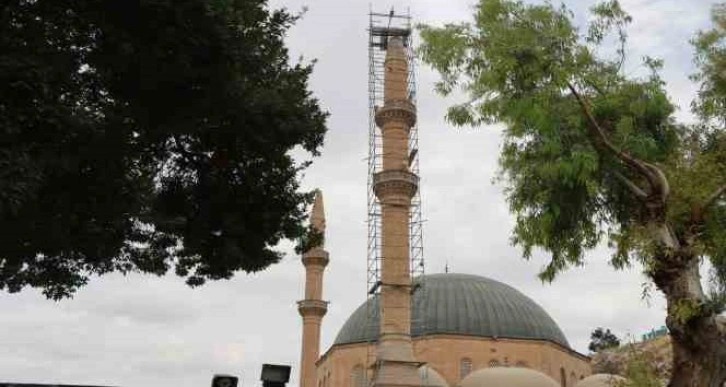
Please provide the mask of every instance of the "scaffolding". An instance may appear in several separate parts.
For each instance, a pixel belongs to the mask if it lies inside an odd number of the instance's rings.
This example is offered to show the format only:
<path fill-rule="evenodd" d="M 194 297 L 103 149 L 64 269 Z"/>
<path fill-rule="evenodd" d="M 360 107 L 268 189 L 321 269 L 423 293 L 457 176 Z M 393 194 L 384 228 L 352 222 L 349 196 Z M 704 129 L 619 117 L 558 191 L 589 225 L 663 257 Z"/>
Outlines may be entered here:
<path fill-rule="evenodd" d="M 382 260 L 381 205 L 374 192 L 373 175 L 382 170 L 382 136 L 375 123 L 375 107 L 384 105 L 384 66 L 388 37 L 393 36 L 403 37 L 408 63 L 407 92 L 411 102 L 416 105 L 416 79 L 415 56 L 412 41 L 412 19 L 408 10 L 403 14 L 396 14 L 393 9 L 388 13 L 369 12 L 369 39 L 368 44 L 369 74 L 368 81 L 369 103 L 369 131 L 367 195 L 367 293 L 368 299 L 367 306 L 368 329 L 378 329 L 377 299 L 380 291 L 380 273 Z M 411 291 L 420 298 L 417 302 L 422 302 L 425 296 L 423 278 L 424 270 L 423 237 L 423 223 L 421 207 L 420 187 L 412 199 L 409 218 L 410 277 L 415 280 Z M 419 176 L 419 140 L 417 124 L 410 128 L 408 150 L 410 171 Z M 412 331 L 423 331 L 423 316 L 418 316 L 416 321 L 412 320 Z M 375 343 L 369 343 L 369 364 L 373 364 L 375 353 L 371 349 Z M 373 336 L 377 337 L 376 331 Z"/>

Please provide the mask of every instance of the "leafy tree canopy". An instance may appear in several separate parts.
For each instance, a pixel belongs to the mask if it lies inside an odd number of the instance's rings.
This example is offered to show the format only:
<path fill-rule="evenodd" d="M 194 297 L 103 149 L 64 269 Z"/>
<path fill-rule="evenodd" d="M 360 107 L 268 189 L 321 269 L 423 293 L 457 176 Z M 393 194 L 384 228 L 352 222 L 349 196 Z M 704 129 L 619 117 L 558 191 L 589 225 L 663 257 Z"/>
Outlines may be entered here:
<path fill-rule="evenodd" d="M 572 24 L 572 12 L 562 6 L 532 5 L 506 0 L 481 0 L 477 6 L 474 23 L 451 24 L 441 28 L 422 25 L 423 46 L 419 49 L 424 61 L 433 66 L 443 76 L 436 89 L 445 96 L 460 87 L 468 97 L 467 101 L 450 107 L 446 118 L 455 125 L 505 124 L 504 144 L 500 159 L 502 178 L 506 181 L 508 202 L 517 219 L 512 241 L 523 247 L 527 258 L 537 246 L 551 252 L 551 260 L 540 276 L 551 281 L 562 269 L 583 263 L 583 254 L 605 238 L 615 247 L 612 263 L 619 268 L 638 258 L 648 267 L 653 267 L 658 242 L 649 228 L 653 216 L 665 216 L 677 235 L 688 232 L 693 212 L 708 203 L 693 246 L 699 255 L 709 257 L 724 281 L 726 274 L 726 204 L 721 196 L 726 177 L 726 133 L 723 128 L 726 62 L 725 36 L 726 26 L 722 13 L 715 13 L 720 23 L 714 31 L 701 33 L 696 40 L 700 70 L 695 77 L 703 85 L 696 111 L 713 121 L 689 126 L 674 121 L 674 104 L 669 100 L 658 72 L 662 64 L 658 59 L 646 58 L 644 63 L 648 76 L 629 78 L 620 71 L 625 56 L 626 26 L 632 21 L 615 0 L 592 7 L 592 23 L 582 32 Z M 614 58 L 602 58 L 595 54 L 611 32 L 620 45 Z M 653 214 L 658 200 L 668 200 L 665 214 Z M 653 187 L 662 183 L 660 170 L 668 177 L 668 187 Z M 658 197 L 664 188 L 668 198 Z"/>
<path fill-rule="evenodd" d="M 616 0 L 608 0 L 592 7 L 588 28 L 578 29 L 573 23 L 574 14 L 564 6 L 529 4 L 513 0 L 480 0 L 475 8 L 473 22 L 421 27 L 421 57 L 442 75 L 436 89 L 445 96 L 460 89 L 468 99 L 449 108 L 446 119 L 456 125 L 504 124 L 503 146 L 500 158 L 501 173 L 510 207 L 516 218 L 512 239 L 528 259 L 536 248 L 549 252 L 551 259 L 539 276 L 549 282 L 569 266 L 583 264 L 584 253 L 606 240 L 612 248 L 611 264 L 619 269 L 638 260 L 651 280 L 666 297 L 668 308 L 666 322 L 674 344 L 674 370 L 670 386 L 720 386 L 726 378 L 726 321 L 719 315 L 726 305 L 726 99 L 726 5 L 713 7 L 713 29 L 697 33 L 693 41 L 697 71 L 691 78 L 701 87 L 692 109 L 700 119 L 696 124 L 678 122 L 673 115 L 675 108 L 665 90 L 665 84 L 659 74 L 662 64 L 658 59 L 644 58 L 642 74 L 625 74 L 621 69 L 625 58 L 629 17 Z M 700 284 L 699 263 L 706 258 L 713 264 L 713 292 L 706 295 Z M 613 47 L 613 55 L 601 55 Z"/>
<path fill-rule="evenodd" d="M 26 286 L 41 288 L 47 297 L 58 299 L 69 296 L 92 275 L 134 271 L 163 275 L 171 268 L 191 286 L 232 276 L 235 271 L 259 271 L 282 258 L 274 246 L 284 239 L 298 238 L 304 234 L 305 207 L 312 195 L 299 190 L 299 172 L 309 164 L 296 164 L 289 152 L 298 147 L 316 156 L 322 144 L 327 116 L 307 88 L 312 65 L 290 64 L 283 36 L 298 17 L 285 10 L 269 10 L 265 0 L 101 1 L 57 1 L 13 0 L 0 6 L 0 231 L 0 289 L 15 293 Z"/>

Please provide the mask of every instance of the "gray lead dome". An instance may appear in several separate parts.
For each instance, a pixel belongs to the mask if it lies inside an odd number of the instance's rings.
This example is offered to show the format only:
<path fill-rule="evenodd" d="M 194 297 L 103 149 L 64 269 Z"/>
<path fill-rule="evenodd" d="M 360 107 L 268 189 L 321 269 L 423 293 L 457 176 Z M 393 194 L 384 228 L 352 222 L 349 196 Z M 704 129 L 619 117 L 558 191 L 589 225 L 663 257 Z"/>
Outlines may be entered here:
<path fill-rule="evenodd" d="M 434 274 L 424 276 L 425 289 L 419 288 L 414 292 L 411 322 L 411 332 L 413 337 L 435 334 L 453 334 L 486 337 L 529 339 L 550 341 L 569 348 L 567 340 L 559 327 L 543 308 L 519 291 L 503 283 L 484 277 L 466 274 Z M 377 340 L 379 333 L 379 317 L 378 298 L 373 298 L 357 308 L 342 327 L 333 344 L 345 344 Z M 372 303 L 369 318 L 366 304 Z M 372 323 L 368 324 L 368 317 Z"/>

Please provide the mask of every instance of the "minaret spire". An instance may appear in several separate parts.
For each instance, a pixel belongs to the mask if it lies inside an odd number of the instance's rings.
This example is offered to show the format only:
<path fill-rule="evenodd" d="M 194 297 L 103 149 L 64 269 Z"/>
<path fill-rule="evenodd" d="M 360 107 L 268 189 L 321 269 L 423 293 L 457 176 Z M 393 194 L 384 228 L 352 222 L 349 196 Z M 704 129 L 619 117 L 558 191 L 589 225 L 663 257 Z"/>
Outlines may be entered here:
<path fill-rule="evenodd" d="M 327 313 L 327 302 L 322 300 L 323 276 L 325 268 L 329 261 L 328 252 L 324 250 L 325 219 L 322 191 L 317 190 L 310 216 L 311 225 L 316 231 L 322 234 L 322 238 L 319 243 L 303 253 L 302 260 L 306 272 L 304 300 L 298 301 L 298 309 L 303 321 L 302 348 L 300 366 L 300 387 L 317 387 L 315 364 L 319 356 L 320 350 L 320 334 L 322 318 Z"/>
<path fill-rule="evenodd" d="M 326 228 L 326 223 L 324 210 L 323 197 L 322 191 L 318 189 L 314 192 L 316 192 L 311 212 L 310 221 L 313 228 L 324 235 Z M 324 241 L 322 241 L 319 247 L 324 247 Z"/>

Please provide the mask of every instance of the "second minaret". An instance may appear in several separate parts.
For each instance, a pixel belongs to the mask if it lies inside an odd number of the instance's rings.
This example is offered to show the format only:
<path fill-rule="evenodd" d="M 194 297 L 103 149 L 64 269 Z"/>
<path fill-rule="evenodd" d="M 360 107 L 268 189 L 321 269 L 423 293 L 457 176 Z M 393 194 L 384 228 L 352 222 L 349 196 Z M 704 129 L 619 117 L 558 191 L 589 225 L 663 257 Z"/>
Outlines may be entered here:
<path fill-rule="evenodd" d="M 300 387 L 317 387 L 317 381 L 315 364 L 319 356 L 321 322 L 327 311 L 327 302 L 322 300 L 323 272 L 329 261 L 329 254 L 324 248 L 325 219 L 322 192 L 317 190 L 310 219 L 312 227 L 322 236 L 320 242 L 303 253 L 302 261 L 306 271 L 305 286 L 305 298 L 298 302 L 298 310 L 303 320 L 302 350 L 300 368 Z"/>

